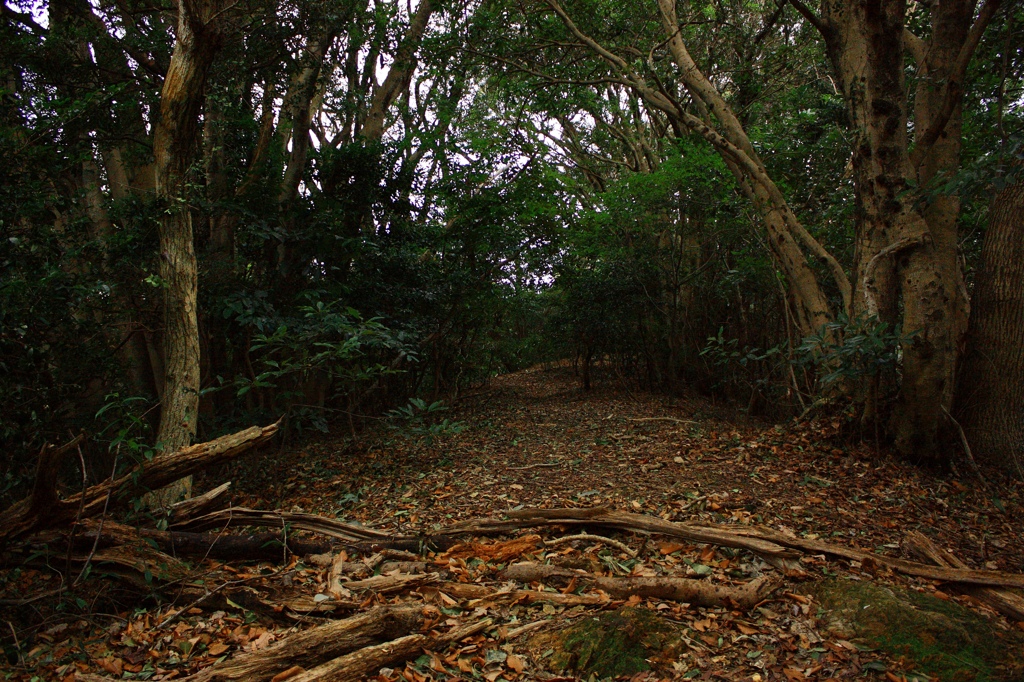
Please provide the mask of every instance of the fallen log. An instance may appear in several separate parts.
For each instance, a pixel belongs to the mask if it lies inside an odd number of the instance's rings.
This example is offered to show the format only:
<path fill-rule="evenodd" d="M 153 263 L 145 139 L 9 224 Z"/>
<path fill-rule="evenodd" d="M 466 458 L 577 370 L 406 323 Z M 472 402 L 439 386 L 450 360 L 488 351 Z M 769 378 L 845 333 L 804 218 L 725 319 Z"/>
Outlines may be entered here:
<path fill-rule="evenodd" d="M 451 583 L 444 583 L 438 588 L 443 594 L 460 599 L 464 599 L 513 603 L 523 601 L 528 603 L 543 602 L 568 606 L 605 604 L 609 601 L 608 597 L 598 594 L 589 594 L 581 595 L 547 591 L 496 589 L 487 586 L 469 583 Z"/>
<path fill-rule="evenodd" d="M 437 651 L 487 628 L 493 622 L 489 619 L 485 619 L 469 626 L 455 630 L 450 633 L 436 636 L 418 635 L 410 635 L 388 642 L 364 648 L 333 660 L 292 677 L 286 678 L 290 682 L 359 682 L 370 678 L 382 668 L 394 666 L 415 657 L 424 650 Z"/>
<path fill-rule="evenodd" d="M 656 533 L 690 541 L 748 550 L 765 557 L 792 559 L 799 555 L 794 551 L 769 540 L 743 536 L 725 529 L 670 522 L 651 516 L 610 510 L 605 508 L 591 508 L 583 509 L 561 508 L 557 509 L 527 509 L 508 512 L 509 520 L 491 519 L 481 519 L 464 522 L 443 530 L 437 535 L 452 535 L 468 533 L 483 534 L 543 526 L 595 526 L 620 530 Z"/>
<path fill-rule="evenodd" d="M 169 510 L 169 522 L 171 528 L 183 524 L 196 517 L 211 513 L 229 505 L 228 492 L 232 483 L 228 481 L 201 495 L 186 499 L 172 505 Z"/>
<path fill-rule="evenodd" d="M 1020 622 L 1024 622 L 1024 597 L 1017 593 L 1007 589 L 955 584 L 951 588 L 989 606 L 1008 618 Z M 942 550 L 928 538 L 919 532 L 911 531 L 904 540 L 903 547 L 909 554 L 923 561 L 927 561 L 940 566 L 962 569 L 968 569 L 968 565 L 954 555 Z"/>
<path fill-rule="evenodd" d="M 755 537 L 813 554 L 823 554 L 856 561 L 871 561 L 902 574 L 946 582 L 995 587 L 1024 588 L 1024 574 L 1017 574 L 998 571 L 943 567 L 925 564 L 887 556 L 864 550 L 827 543 L 817 540 L 792 536 L 764 527 L 737 526 L 734 532 L 745 537 Z"/>
<path fill-rule="evenodd" d="M 774 563 L 778 559 L 787 564 L 801 553 L 824 554 L 856 561 L 874 561 L 902 574 L 942 581 L 996 587 L 1024 588 L 1024 575 L 996 571 L 941 567 L 890 557 L 872 552 L 791 535 L 762 526 L 724 525 L 700 525 L 675 523 L 644 515 L 609 510 L 605 508 L 527 509 L 508 512 L 509 520 L 480 519 L 463 522 L 441 531 L 437 535 L 451 535 L 469 533 L 485 534 L 543 526 L 594 526 L 662 534 L 691 541 L 749 550 Z"/>
<path fill-rule="evenodd" d="M 346 619 L 332 622 L 292 634 L 266 649 L 243 654 L 182 679 L 191 682 L 227 682 L 235 680 L 269 680 L 279 673 L 296 666 L 309 670 L 326 662 L 364 648 L 395 640 L 421 628 L 424 623 L 423 606 L 382 606 Z"/>
<path fill-rule="evenodd" d="M 80 523 L 75 535 L 75 542 L 79 544 L 97 544 L 102 547 L 121 545 L 135 546 L 155 544 L 162 552 L 174 557 L 210 558 L 225 561 L 259 561 L 282 562 L 292 555 L 305 556 L 333 551 L 330 543 L 286 536 L 271 532 L 248 535 L 218 534 L 204 534 L 170 530 L 164 531 L 148 528 L 137 528 L 107 519 L 100 521 L 90 519 Z M 63 543 L 62 535 L 56 532 L 41 534 L 40 541 L 51 545 Z"/>
<path fill-rule="evenodd" d="M 666 577 L 608 577 L 596 576 L 585 571 L 529 562 L 513 564 L 502 572 L 502 577 L 526 583 L 541 581 L 590 584 L 616 598 L 628 598 L 634 595 L 642 597 L 682 602 L 707 607 L 725 607 L 749 610 L 762 601 L 782 583 L 778 577 L 762 576 L 746 583 L 738 585 L 728 585 L 716 584 L 706 580 Z"/>
<path fill-rule="evenodd" d="M 266 427 L 254 427 L 204 443 L 157 455 L 130 472 L 110 481 L 95 485 L 64 500 L 59 499 L 56 490 L 56 472 L 60 456 L 76 442 L 54 449 L 45 449 L 41 452 L 34 489 L 31 495 L 0 513 L 0 547 L 12 540 L 43 529 L 67 525 L 76 519 L 87 519 L 100 513 L 109 506 L 112 510 L 117 504 L 123 504 L 134 495 L 158 489 L 208 466 L 230 460 L 273 437 L 278 430 L 279 422 Z"/>
<path fill-rule="evenodd" d="M 317 533 L 323 535 L 353 542 L 368 541 L 392 542 L 407 541 L 418 547 L 421 539 L 413 536 L 397 536 L 356 524 L 347 523 L 314 514 L 260 510 L 241 507 L 232 507 L 200 516 L 178 527 L 194 531 L 215 528 L 220 529 L 243 526 L 252 526 L 278 528 L 288 527 Z"/>
<path fill-rule="evenodd" d="M 441 582 L 441 574 L 435 572 L 424 574 L 407 574 L 379 575 L 357 581 L 342 583 L 343 587 L 354 592 L 372 591 L 377 594 L 388 594 L 412 590 L 424 586 Z"/>

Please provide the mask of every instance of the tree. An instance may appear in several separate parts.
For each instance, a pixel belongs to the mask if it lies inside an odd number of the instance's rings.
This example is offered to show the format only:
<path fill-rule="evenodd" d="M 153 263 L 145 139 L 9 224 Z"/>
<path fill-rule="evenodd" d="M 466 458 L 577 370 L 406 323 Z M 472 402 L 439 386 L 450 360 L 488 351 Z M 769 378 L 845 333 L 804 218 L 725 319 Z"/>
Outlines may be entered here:
<path fill-rule="evenodd" d="M 845 98 L 854 135 L 853 166 L 857 190 L 857 218 L 853 313 L 877 316 L 883 322 L 894 324 L 902 301 L 903 355 L 899 398 L 889 426 L 897 448 L 905 457 L 941 459 L 940 431 L 952 402 L 956 364 L 967 321 L 967 293 L 959 261 L 957 221 L 961 203 L 956 195 L 935 191 L 926 202 L 922 192 L 958 169 L 961 138 L 962 95 L 969 62 L 1000 1 L 986 0 L 975 17 L 975 0 L 943 0 L 915 10 L 925 13 L 918 21 L 931 24 L 927 40 L 914 35 L 907 4 L 901 0 L 843 2 L 824 0 L 819 17 L 799 0 L 791 1 L 823 36 L 832 67 Z M 910 101 L 905 79 L 904 57 L 908 51 L 917 65 L 913 120 L 913 146 L 907 129 Z"/>
<path fill-rule="evenodd" d="M 199 331 L 197 314 L 198 276 L 194 239 L 192 211 L 187 193 L 188 177 L 195 155 L 199 119 L 208 72 L 221 45 L 221 5 L 219 0 L 180 0 L 175 44 L 161 94 L 159 118 L 154 128 L 153 148 L 156 170 L 156 194 L 164 209 L 159 228 L 159 273 L 164 292 L 164 386 L 157 442 L 168 451 L 188 446 L 195 434 L 199 411 L 200 367 Z M 152 495 L 151 504 L 165 506 L 191 493 L 191 478 L 186 478 Z"/>
<path fill-rule="evenodd" d="M 1024 346 L 1024 177 L 999 192 L 993 202 L 973 291 L 971 313 L 956 399 L 957 414 L 973 453 L 1024 478 L 1024 355 L 1021 351 Z"/>

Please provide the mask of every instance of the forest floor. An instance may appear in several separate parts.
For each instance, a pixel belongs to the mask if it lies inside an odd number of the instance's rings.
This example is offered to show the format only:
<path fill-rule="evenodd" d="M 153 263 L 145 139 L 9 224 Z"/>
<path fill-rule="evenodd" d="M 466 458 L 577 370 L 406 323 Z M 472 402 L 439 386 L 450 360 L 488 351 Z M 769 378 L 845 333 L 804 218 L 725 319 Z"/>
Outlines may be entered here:
<path fill-rule="evenodd" d="M 676 521 L 755 524 L 899 557 L 905 533 L 918 529 L 973 567 L 1024 573 L 1024 502 L 1017 484 L 935 473 L 895 461 L 869 444 L 846 442 L 838 418 L 775 426 L 713 405 L 703 398 L 675 398 L 628 391 L 612 378 L 583 393 L 568 367 L 530 370 L 497 378 L 442 414 L 462 431 L 410 437 L 385 426 L 352 438 L 322 437 L 280 452 L 266 449 L 231 466 L 208 470 L 199 480 L 200 489 L 232 479 L 234 504 L 253 508 L 311 512 L 401 534 L 427 533 L 467 518 L 494 517 L 521 507 L 604 507 Z M 557 645 L 542 635 L 624 605 L 650 608 L 677 629 L 686 646 L 631 679 L 807 680 L 828 679 L 954 679 L 932 671 L 911 648 L 871 646 L 827 617 L 817 587 L 833 580 L 890 587 L 965 605 L 990 625 L 997 638 L 1021 630 L 992 611 L 934 581 L 907 578 L 874 565 L 804 555 L 801 576 L 792 576 L 768 599 L 749 611 L 698 607 L 657 599 L 606 600 L 599 606 L 456 599 L 429 588 L 365 602 L 418 601 L 439 606 L 448 625 L 487 615 L 496 626 L 445 651 L 430 652 L 375 679 L 392 681 L 576 679 L 551 667 Z M 103 617 L 47 612 L 45 626 L 21 631 L 25 613 L 5 624 L 21 636 L 10 678 L 72 680 L 77 671 L 153 680 L 179 678 L 237 653 L 265 648 L 318 618 L 287 621 L 198 604 L 181 614 L 183 603 L 146 603 Z M 524 560 L 582 566 L 610 575 L 702 577 L 724 583 L 775 571 L 751 553 L 630 533 L 611 534 L 631 550 L 589 540 L 544 544 L 579 531 L 546 529 L 519 532 L 519 557 L 502 555 L 509 538 L 480 540 L 423 557 L 458 580 L 501 587 L 499 572 L 507 563 Z M 208 588 L 226 580 L 243 581 L 264 595 L 301 593 L 314 599 L 326 589 L 328 567 L 294 556 L 286 565 L 232 565 L 205 561 L 202 574 Z M 23 596 L 39 589 L 44 571 L 21 569 L 2 574 L 0 597 Z M 970 659 L 955 679 L 1009 679 Z"/>

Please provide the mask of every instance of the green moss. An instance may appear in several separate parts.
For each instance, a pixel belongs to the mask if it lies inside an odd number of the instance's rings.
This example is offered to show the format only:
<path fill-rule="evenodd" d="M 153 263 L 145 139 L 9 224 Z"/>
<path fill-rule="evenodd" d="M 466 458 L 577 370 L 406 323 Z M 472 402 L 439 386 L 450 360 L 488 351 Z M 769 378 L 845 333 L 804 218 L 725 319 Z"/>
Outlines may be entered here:
<path fill-rule="evenodd" d="M 821 607 L 826 610 L 829 628 L 835 633 L 878 648 L 894 656 L 913 660 L 918 670 L 945 682 L 1024 682 L 1024 641 L 1018 634 L 998 629 L 987 619 L 953 601 L 942 600 L 926 594 L 859 581 L 832 580 L 815 584 L 811 589 Z"/>
<path fill-rule="evenodd" d="M 617 611 L 586 618 L 549 638 L 544 644 L 554 649 L 550 666 L 560 672 L 570 670 L 582 677 L 596 675 L 599 679 L 633 675 L 651 669 L 648 659 L 670 657 L 680 648 L 681 642 L 675 627 L 650 610 L 626 607 Z"/>

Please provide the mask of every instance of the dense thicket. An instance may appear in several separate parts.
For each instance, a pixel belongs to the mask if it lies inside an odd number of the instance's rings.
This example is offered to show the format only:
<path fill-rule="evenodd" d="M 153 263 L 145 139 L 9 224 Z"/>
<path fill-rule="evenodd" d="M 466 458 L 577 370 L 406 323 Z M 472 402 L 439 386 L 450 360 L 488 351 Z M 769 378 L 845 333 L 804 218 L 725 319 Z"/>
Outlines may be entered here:
<path fill-rule="evenodd" d="M 419 398 L 407 416 L 500 372 L 561 358 L 575 362 L 585 389 L 600 378 L 674 392 L 698 388 L 778 419 L 825 403 L 849 406 L 851 421 L 873 437 L 889 432 L 905 456 L 949 456 L 954 414 L 971 419 L 969 398 L 954 402 L 955 371 L 968 336 L 968 297 L 982 249 L 993 188 L 1012 183 L 1024 108 L 1024 14 L 1016 3 L 775 3 L 571 0 L 420 0 L 414 4 L 363 0 L 185 0 L 142 4 L 133 0 L 5 0 L 0 31 L 0 420 L 5 488 L 19 484 L 40 445 L 83 427 L 93 437 L 88 456 L 95 475 L 109 475 L 111 446 L 139 454 L 289 413 L 289 428 L 359 428 L 361 421 Z M 1024 239 L 1019 218 L 1003 210 L 1006 240 Z M 1020 446 L 977 452 L 1006 462 Z"/>

